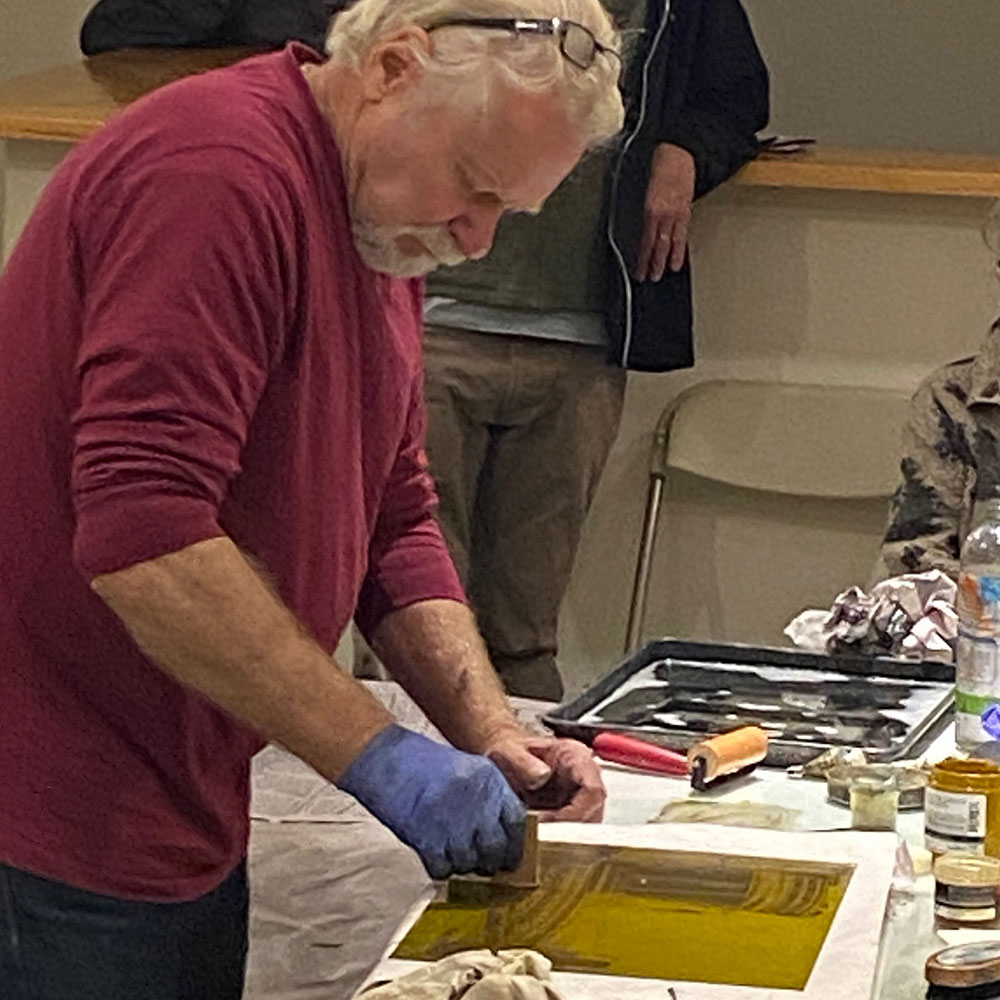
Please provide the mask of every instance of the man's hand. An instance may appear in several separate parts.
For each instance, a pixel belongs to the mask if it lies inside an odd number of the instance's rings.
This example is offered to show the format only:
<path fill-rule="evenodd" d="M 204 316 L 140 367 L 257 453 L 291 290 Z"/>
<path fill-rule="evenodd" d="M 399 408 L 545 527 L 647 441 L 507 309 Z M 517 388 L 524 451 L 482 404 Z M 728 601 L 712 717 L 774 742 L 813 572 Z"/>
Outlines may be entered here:
<path fill-rule="evenodd" d="M 576 740 L 537 737 L 519 729 L 505 732 L 492 740 L 486 748 L 486 754 L 501 770 L 514 789 L 529 808 L 542 810 L 541 820 L 600 822 L 603 816 L 606 793 L 598 766 L 591 751 Z"/>
<path fill-rule="evenodd" d="M 532 736 L 518 723 L 492 667 L 469 608 L 448 600 L 428 600 L 388 614 L 374 637 L 377 655 L 452 744 L 474 754 L 484 754 L 496 764 L 528 807 L 543 810 L 543 819 L 600 821 L 606 796 L 600 772 L 591 752 L 577 741 Z"/>
<path fill-rule="evenodd" d="M 377 735 L 345 772 L 338 785 L 357 799 L 402 840 L 417 852 L 432 878 L 443 879 L 458 872 L 491 875 L 501 870 L 513 870 L 520 863 L 524 837 L 524 807 L 496 766 L 484 757 L 465 753 L 394 724 Z"/>
<path fill-rule="evenodd" d="M 637 280 L 661 280 L 669 263 L 671 270 L 680 271 L 686 258 L 688 234 L 695 189 L 695 163 L 691 154 L 683 148 L 663 142 L 655 149 L 644 211 L 644 229 L 640 245 L 636 271 Z"/>

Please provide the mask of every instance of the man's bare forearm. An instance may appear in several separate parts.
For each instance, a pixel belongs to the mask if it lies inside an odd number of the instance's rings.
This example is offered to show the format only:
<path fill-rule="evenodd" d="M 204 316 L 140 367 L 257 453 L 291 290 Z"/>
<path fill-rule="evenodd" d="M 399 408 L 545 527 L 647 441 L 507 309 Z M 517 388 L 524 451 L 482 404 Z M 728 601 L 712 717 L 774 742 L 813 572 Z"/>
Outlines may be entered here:
<path fill-rule="evenodd" d="M 367 743 L 394 720 L 369 692 L 338 668 L 328 654 L 309 636 L 230 539 L 223 537 L 200 542 L 184 549 L 95 579 L 92 587 L 120 617 L 141 649 L 162 669 L 309 763 L 327 779 L 335 782 Z"/>
<path fill-rule="evenodd" d="M 472 613 L 466 606 L 452 600 L 430 600 L 417 603 L 385 616 L 372 638 L 373 649 L 394 678 L 399 681 L 448 740 L 461 749 L 481 753 L 505 732 L 520 729 L 489 658 Z"/>

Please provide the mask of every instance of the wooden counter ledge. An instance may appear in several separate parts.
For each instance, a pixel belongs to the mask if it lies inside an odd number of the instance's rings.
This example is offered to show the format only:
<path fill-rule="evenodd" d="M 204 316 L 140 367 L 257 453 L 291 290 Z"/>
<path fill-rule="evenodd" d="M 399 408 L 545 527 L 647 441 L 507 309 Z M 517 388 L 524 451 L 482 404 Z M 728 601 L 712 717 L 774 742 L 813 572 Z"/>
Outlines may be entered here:
<path fill-rule="evenodd" d="M 736 175 L 735 182 L 745 186 L 757 186 L 933 195 L 1000 197 L 1000 156 L 885 149 L 865 149 L 817 145 L 801 153 L 789 155 L 765 155 L 748 164 Z"/>
<path fill-rule="evenodd" d="M 117 111 L 156 88 L 186 76 L 227 65 L 253 54 L 255 50 L 247 48 L 213 49 L 147 49 L 143 48 L 104 54 L 67 64 L 58 65 L 31 74 L 0 81 L 0 139 L 29 139 L 71 142 L 85 138 L 100 128 Z"/>

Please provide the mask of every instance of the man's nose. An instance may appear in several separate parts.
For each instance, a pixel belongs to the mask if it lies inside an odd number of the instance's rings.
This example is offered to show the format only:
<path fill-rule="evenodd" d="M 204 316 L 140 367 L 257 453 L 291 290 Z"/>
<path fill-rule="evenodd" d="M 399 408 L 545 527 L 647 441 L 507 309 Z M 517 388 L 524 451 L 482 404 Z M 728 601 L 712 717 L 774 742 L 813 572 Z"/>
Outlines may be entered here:
<path fill-rule="evenodd" d="M 492 245 L 497 226 L 503 212 L 502 206 L 496 205 L 479 204 L 471 207 L 462 215 L 453 220 L 450 226 L 451 234 L 464 254 L 471 259 L 479 259 L 487 255 Z"/>

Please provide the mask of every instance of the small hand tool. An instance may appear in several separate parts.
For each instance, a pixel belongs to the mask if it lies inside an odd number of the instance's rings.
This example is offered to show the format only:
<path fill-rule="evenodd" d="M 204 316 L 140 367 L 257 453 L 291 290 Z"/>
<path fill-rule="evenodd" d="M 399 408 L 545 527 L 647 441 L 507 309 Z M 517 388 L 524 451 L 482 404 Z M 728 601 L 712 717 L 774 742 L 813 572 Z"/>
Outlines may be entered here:
<path fill-rule="evenodd" d="M 703 741 L 693 746 L 685 755 L 632 736 L 616 732 L 602 732 L 593 739 L 593 750 L 600 759 L 656 773 L 683 776 L 690 775 L 692 787 L 701 792 L 725 779 L 751 772 L 767 755 L 768 735 L 757 726 L 747 726 Z"/>
<path fill-rule="evenodd" d="M 535 811 L 528 811 L 525 818 L 524 841 L 521 863 L 512 871 L 499 872 L 491 877 L 466 874 L 452 876 L 446 883 L 435 883 L 435 902 L 484 902 L 500 893 L 504 896 L 515 894 L 514 890 L 533 890 L 540 885 L 540 858 L 538 828 L 539 814 Z"/>

